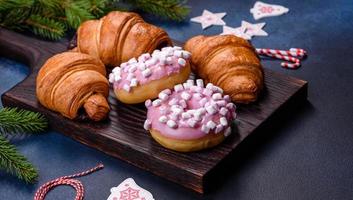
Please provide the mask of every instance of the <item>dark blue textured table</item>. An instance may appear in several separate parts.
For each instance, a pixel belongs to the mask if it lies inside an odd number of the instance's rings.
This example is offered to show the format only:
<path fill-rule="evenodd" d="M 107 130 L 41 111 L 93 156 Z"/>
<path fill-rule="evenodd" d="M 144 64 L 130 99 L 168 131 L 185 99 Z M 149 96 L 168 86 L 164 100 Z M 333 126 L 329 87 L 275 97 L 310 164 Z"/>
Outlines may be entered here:
<path fill-rule="evenodd" d="M 278 61 L 264 61 L 264 66 L 273 70 L 309 81 L 309 94 L 308 101 L 297 109 L 284 113 L 259 133 L 245 140 L 238 149 L 225 177 L 207 194 L 200 195 L 90 148 L 53 131 L 37 136 L 28 136 L 11 140 L 25 156 L 38 168 L 40 173 L 39 182 L 34 185 L 27 185 L 0 171 L 0 199 L 31 199 L 39 186 L 47 181 L 62 175 L 66 175 L 95 166 L 99 162 L 104 162 L 105 169 L 81 179 L 85 187 L 86 200 L 106 199 L 109 195 L 111 187 L 116 186 L 126 178 L 131 177 L 141 186 L 151 191 L 156 199 L 353 199 L 353 193 L 353 81 L 353 1 L 349 0 L 329 1 L 331 0 L 291 1 L 279 0 L 265 2 L 281 4 L 291 9 L 287 15 L 259 20 L 267 23 L 265 30 L 269 33 L 269 37 L 255 37 L 252 41 L 256 47 L 265 47 L 287 49 L 291 47 L 300 47 L 308 50 L 309 58 L 303 62 L 303 67 L 295 71 L 281 68 Z M 227 12 L 225 20 L 229 26 L 239 27 L 242 19 L 255 23 L 249 11 L 255 1 L 218 1 L 204 0 L 188 2 L 192 7 L 191 17 L 201 15 L 203 8 L 215 12 Z M 162 27 L 175 39 L 182 41 L 197 34 L 219 34 L 222 27 L 214 26 L 202 31 L 200 24 L 186 22 L 181 24 L 163 21 L 144 15 L 146 20 Z M 0 92 L 2 93 L 23 79 L 28 72 L 25 66 L 0 57 Z M 47 199 L 73 199 L 74 191 L 63 185 L 48 194 Z"/>

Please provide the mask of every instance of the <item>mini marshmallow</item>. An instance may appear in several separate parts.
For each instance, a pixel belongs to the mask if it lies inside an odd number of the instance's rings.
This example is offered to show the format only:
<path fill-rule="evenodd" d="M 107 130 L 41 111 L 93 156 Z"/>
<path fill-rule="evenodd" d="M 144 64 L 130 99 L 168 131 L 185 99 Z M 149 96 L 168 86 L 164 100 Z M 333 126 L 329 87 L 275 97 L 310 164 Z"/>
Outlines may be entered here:
<path fill-rule="evenodd" d="M 197 112 L 200 112 L 202 115 L 206 113 L 207 112 L 205 108 L 202 107 L 202 108 L 197 109 Z"/>
<path fill-rule="evenodd" d="M 202 99 L 202 95 L 199 93 L 194 93 L 193 96 L 194 99 L 198 100 Z"/>
<path fill-rule="evenodd" d="M 183 109 L 176 107 L 172 107 L 171 109 L 173 113 L 178 114 L 176 115 L 181 115 L 179 114 L 183 113 Z"/>
<path fill-rule="evenodd" d="M 219 93 L 214 93 L 212 96 L 213 101 L 214 100 L 218 100 L 222 99 L 222 95 Z"/>
<path fill-rule="evenodd" d="M 201 113 L 196 112 L 194 113 L 193 114 L 193 119 L 197 121 L 201 121 L 202 119 Z"/>
<path fill-rule="evenodd" d="M 206 88 L 212 90 L 214 85 L 212 83 L 208 83 L 206 86 Z"/>
<path fill-rule="evenodd" d="M 178 84 L 174 86 L 174 90 L 177 92 L 179 92 L 185 89 L 183 87 L 181 84 Z"/>
<path fill-rule="evenodd" d="M 114 81 L 120 81 L 122 79 L 121 76 L 115 76 L 114 79 Z"/>
<path fill-rule="evenodd" d="M 156 64 L 157 63 L 157 59 L 153 57 L 152 58 L 148 60 L 145 62 L 146 66 L 146 67 L 150 67 Z"/>
<path fill-rule="evenodd" d="M 228 103 L 226 106 L 227 108 L 233 110 L 234 108 L 234 104 L 232 103 Z"/>
<path fill-rule="evenodd" d="M 160 50 L 156 49 L 155 49 L 152 54 L 152 56 L 155 54 L 159 54 L 160 52 Z"/>
<path fill-rule="evenodd" d="M 149 99 L 148 98 L 145 102 L 145 104 L 146 108 L 150 107 L 152 105 L 152 101 Z"/>
<path fill-rule="evenodd" d="M 212 130 L 213 129 L 216 127 L 216 123 L 211 120 L 209 121 L 208 121 L 206 125 L 208 128 Z"/>
<path fill-rule="evenodd" d="M 159 122 L 164 123 L 165 123 L 169 120 L 168 119 L 167 117 L 163 115 L 163 117 L 162 115 L 159 119 Z"/>
<path fill-rule="evenodd" d="M 227 109 L 224 107 L 222 107 L 219 112 L 220 114 L 224 116 L 228 113 L 228 109 Z"/>
<path fill-rule="evenodd" d="M 176 122 L 172 120 L 168 120 L 167 122 L 167 126 L 171 128 L 177 128 L 177 126 Z"/>
<path fill-rule="evenodd" d="M 114 82 L 115 78 L 114 74 L 112 73 L 110 73 L 109 76 L 109 82 L 112 83 Z"/>
<path fill-rule="evenodd" d="M 202 93 L 203 89 L 202 87 L 198 86 L 191 86 L 190 89 L 192 92 L 201 93 Z"/>
<path fill-rule="evenodd" d="M 197 122 L 197 121 L 193 119 L 189 119 L 187 122 L 188 126 L 192 128 L 194 128 L 196 126 Z"/>
<path fill-rule="evenodd" d="M 172 57 L 167 57 L 166 60 L 167 65 L 168 64 L 172 64 L 173 62 L 173 61 Z"/>
<path fill-rule="evenodd" d="M 133 73 L 134 72 L 137 70 L 137 65 L 133 65 L 129 68 L 128 72 L 129 70 L 129 73 Z"/>
<path fill-rule="evenodd" d="M 208 90 L 207 88 L 203 90 L 202 94 L 206 95 L 207 96 L 211 96 L 213 93 L 213 91 L 209 89 Z"/>
<path fill-rule="evenodd" d="M 186 65 L 186 60 L 182 58 L 178 58 L 178 61 L 177 61 L 179 65 L 184 66 Z"/>
<path fill-rule="evenodd" d="M 187 106 L 187 105 L 186 101 L 182 99 L 182 100 L 179 101 L 179 105 L 183 108 L 186 108 Z"/>
<path fill-rule="evenodd" d="M 222 95 L 223 93 L 224 92 L 222 88 L 215 86 L 214 87 L 216 88 L 217 92 L 221 93 Z"/>
<path fill-rule="evenodd" d="M 133 73 L 129 73 L 126 78 L 126 80 L 127 80 L 131 81 L 134 77 L 135 79 L 135 75 Z"/>
<path fill-rule="evenodd" d="M 152 104 L 154 107 L 160 106 L 162 102 L 160 99 L 157 99 L 153 101 Z"/>
<path fill-rule="evenodd" d="M 177 105 L 178 101 L 176 98 L 171 99 L 168 103 L 168 105 L 172 106 L 173 105 Z"/>
<path fill-rule="evenodd" d="M 222 131 L 223 130 L 223 126 L 220 124 L 219 124 L 216 126 L 215 133 L 218 133 Z"/>
<path fill-rule="evenodd" d="M 179 46 L 173 46 L 172 48 L 175 50 L 181 50 L 183 48 Z"/>
<path fill-rule="evenodd" d="M 228 95 L 224 95 L 224 97 L 223 97 L 225 101 L 229 102 L 230 100 L 230 96 Z"/>
<path fill-rule="evenodd" d="M 128 63 L 126 61 L 125 63 L 121 63 L 120 68 L 122 69 L 126 67 L 127 65 L 128 67 Z"/>
<path fill-rule="evenodd" d="M 130 92 L 130 88 L 131 89 L 129 85 L 125 84 L 124 83 L 123 88 L 124 90 L 128 92 Z"/>
<path fill-rule="evenodd" d="M 187 112 L 183 112 L 181 116 L 183 120 L 184 119 L 188 119 L 191 118 L 191 114 Z"/>
<path fill-rule="evenodd" d="M 197 79 L 196 81 L 196 85 L 202 88 L 204 87 L 204 83 L 202 79 Z"/>
<path fill-rule="evenodd" d="M 183 51 L 182 56 L 184 59 L 189 59 L 191 55 L 191 53 L 187 51 Z"/>
<path fill-rule="evenodd" d="M 210 105 L 206 107 L 205 108 L 207 112 L 208 113 L 212 115 L 216 113 L 217 113 L 217 109 L 213 106 L 215 105 Z"/>
<path fill-rule="evenodd" d="M 164 65 L 167 64 L 166 57 L 165 55 L 160 55 L 158 58 L 158 59 L 160 63 L 160 64 Z"/>
<path fill-rule="evenodd" d="M 182 98 L 187 101 L 188 100 L 192 97 L 191 96 L 189 93 L 185 92 L 184 91 L 181 95 Z"/>
<path fill-rule="evenodd" d="M 146 61 L 146 58 L 145 57 L 141 55 L 142 56 L 138 57 L 138 63 L 142 63 Z"/>
<path fill-rule="evenodd" d="M 218 87 L 213 85 L 211 88 L 212 91 L 216 93 L 220 93 L 220 88 Z M 222 92 L 223 92 L 223 91 L 222 90 Z"/>
<path fill-rule="evenodd" d="M 115 67 L 112 71 L 114 73 L 119 72 L 120 74 L 121 69 L 119 67 Z"/>
<path fill-rule="evenodd" d="M 205 106 L 205 105 L 207 102 L 208 101 L 207 98 L 203 97 L 205 98 L 202 98 L 199 102 L 200 106 Z"/>
<path fill-rule="evenodd" d="M 179 58 L 182 57 L 182 51 L 178 50 L 175 50 L 173 55 Z"/>
<path fill-rule="evenodd" d="M 203 132 L 207 134 L 208 134 L 210 130 L 209 127 L 205 126 L 207 125 L 202 125 L 201 130 Z"/>
<path fill-rule="evenodd" d="M 140 63 L 138 64 L 138 68 L 140 71 L 144 71 L 146 69 L 146 65 L 144 63 Z"/>
<path fill-rule="evenodd" d="M 216 104 L 221 107 L 226 106 L 227 102 L 224 100 L 219 100 L 221 101 L 217 101 Z"/>
<path fill-rule="evenodd" d="M 189 83 L 183 83 L 183 86 L 185 90 L 190 88 L 191 86 L 190 87 Z"/>
<path fill-rule="evenodd" d="M 224 126 L 227 126 L 228 124 L 228 122 L 226 118 L 225 117 L 221 117 L 220 120 L 220 124 Z"/>
<path fill-rule="evenodd" d="M 148 53 L 145 53 L 140 56 L 143 57 L 146 59 L 150 58 L 152 56 Z"/>
<path fill-rule="evenodd" d="M 164 47 L 160 50 L 163 52 L 167 51 L 173 47 Z"/>
<path fill-rule="evenodd" d="M 138 80 L 135 78 L 133 78 L 130 83 L 130 87 L 136 87 L 138 84 Z"/>
<path fill-rule="evenodd" d="M 170 89 L 166 89 L 161 92 L 169 95 L 172 93 Z"/>
<path fill-rule="evenodd" d="M 137 62 L 136 58 L 132 58 L 127 62 L 130 64 L 137 63 Z"/>
<path fill-rule="evenodd" d="M 145 130 L 149 130 L 151 127 L 151 121 L 147 119 L 147 121 L 146 119 L 143 126 Z"/>
<path fill-rule="evenodd" d="M 169 97 L 169 95 L 165 93 L 161 92 L 161 94 L 160 92 L 158 96 L 159 98 L 160 99 L 163 101 L 167 100 Z"/>
<path fill-rule="evenodd" d="M 195 120 L 200 121 L 202 118 L 202 114 L 203 116 L 202 112 L 198 111 L 200 110 L 195 110 L 197 111 L 192 115 L 194 115 L 194 119 L 197 119 Z"/>
<path fill-rule="evenodd" d="M 142 70 L 142 75 L 146 78 L 150 76 L 152 73 L 152 71 L 151 70 L 147 68 L 147 70 L 146 68 L 143 72 Z"/>
<path fill-rule="evenodd" d="M 113 72 L 114 76 L 120 76 L 121 75 L 121 71 L 117 71 Z"/>
<path fill-rule="evenodd" d="M 173 120 L 177 121 L 179 116 L 178 114 L 174 113 L 170 113 L 169 117 L 172 121 Z"/>
<path fill-rule="evenodd" d="M 190 87 L 193 86 L 194 86 L 194 80 L 189 80 L 191 79 L 187 80 L 187 84 L 188 83 Z"/>

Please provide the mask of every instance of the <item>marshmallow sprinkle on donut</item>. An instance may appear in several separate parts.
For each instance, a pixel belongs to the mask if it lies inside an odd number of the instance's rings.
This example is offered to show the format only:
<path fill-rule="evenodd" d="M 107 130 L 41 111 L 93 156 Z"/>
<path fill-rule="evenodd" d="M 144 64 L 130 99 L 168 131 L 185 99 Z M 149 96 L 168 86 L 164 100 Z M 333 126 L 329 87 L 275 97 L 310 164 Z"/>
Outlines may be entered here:
<path fill-rule="evenodd" d="M 193 80 L 189 80 L 183 84 L 174 85 L 174 90 L 166 89 L 159 93 L 159 98 L 153 101 L 149 100 L 145 102 L 147 109 L 147 119 L 144 124 L 144 128 L 150 131 L 153 138 L 163 146 L 176 151 L 185 152 L 195 151 L 215 146 L 220 143 L 231 133 L 230 124 L 236 118 L 235 105 L 230 100 L 228 95 L 223 95 L 222 89 L 209 83 L 205 88 L 202 79 L 198 79 L 195 84 Z"/>
<path fill-rule="evenodd" d="M 134 58 L 131 59 L 127 62 L 121 64 L 120 67 L 115 67 L 109 76 L 109 80 L 113 85 L 116 96 L 122 102 L 131 104 L 144 102 L 145 100 L 157 98 L 160 91 L 169 88 L 173 88 L 174 85 L 185 82 L 188 78 L 190 73 L 190 68 L 189 59 L 191 55 L 188 51 L 183 51 L 181 47 L 176 46 L 172 47 L 165 47 L 160 50 L 155 50 L 152 54 L 146 53 L 141 55 L 138 59 Z"/>

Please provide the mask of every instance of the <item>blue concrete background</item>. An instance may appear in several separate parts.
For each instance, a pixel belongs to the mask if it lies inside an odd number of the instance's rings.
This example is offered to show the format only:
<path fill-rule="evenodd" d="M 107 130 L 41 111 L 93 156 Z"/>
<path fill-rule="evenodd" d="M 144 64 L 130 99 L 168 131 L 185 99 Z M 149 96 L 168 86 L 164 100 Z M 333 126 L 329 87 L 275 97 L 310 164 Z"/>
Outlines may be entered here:
<path fill-rule="evenodd" d="M 87 169 L 102 161 L 105 165 L 104 169 L 81 179 L 85 187 L 86 200 L 106 199 L 109 195 L 111 187 L 116 186 L 126 178 L 131 177 L 141 186 L 151 191 L 156 199 L 310 199 L 353 199 L 353 193 L 353 89 L 353 1 L 349 0 L 308 0 L 304 1 L 266 0 L 266 2 L 284 5 L 290 9 L 289 13 L 282 16 L 262 19 L 258 21 L 268 23 L 264 29 L 269 33 L 269 37 L 255 37 L 252 41 L 256 47 L 262 47 L 286 49 L 293 47 L 301 47 L 308 51 L 309 56 L 300 69 L 294 71 L 281 68 L 278 61 L 264 61 L 264 67 L 309 81 L 309 93 L 308 102 L 297 110 L 284 114 L 283 118 L 261 132 L 261 136 L 251 137 L 242 144 L 229 172 L 215 188 L 205 195 L 200 195 L 95 150 L 87 147 L 60 134 L 52 131 L 36 136 L 29 136 L 11 140 L 25 156 L 38 168 L 40 175 L 38 184 L 27 185 L 7 174 L 0 172 L 0 199 L 13 200 L 32 199 L 36 189 L 45 182 L 54 178 Z M 220 1 L 205 0 L 201 1 L 188 1 L 192 8 L 191 17 L 201 15 L 203 8 L 215 12 L 228 12 L 224 20 L 230 26 L 235 27 L 240 26 L 241 20 L 256 22 L 249 12 L 255 1 Z M 181 41 L 198 34 L 219 34 L 222 30 L 220 26 L 214 26 L 203 31 L 199 24 L 189 22 L 179 23 L 164 21 L 145 15 L 146 20 L 162 27 L 174 38 Z M 21 64 L 2 58 L 0 58 L 0 93 L 5 91 L 26 77 L 28 69 Z M 48 194 L 47 199 L 73 199 L 75 191 L 63 185 Z"/>

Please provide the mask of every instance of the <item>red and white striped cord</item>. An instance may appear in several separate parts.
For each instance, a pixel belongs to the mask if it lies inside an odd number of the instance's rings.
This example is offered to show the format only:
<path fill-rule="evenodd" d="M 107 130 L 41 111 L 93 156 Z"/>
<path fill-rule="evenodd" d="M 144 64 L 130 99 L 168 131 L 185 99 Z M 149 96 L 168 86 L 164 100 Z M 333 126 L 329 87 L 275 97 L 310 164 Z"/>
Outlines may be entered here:
<path fill-rule="evenodd" d="M 104 164 L 100 164 L 95 167 L 86 171 L 72 175 L 60 177 L 51 181 L 48 182 L 40 187 L 35 194 L 34 199 L 35 200 L 44 200 L 46 195 L 50 190 L 59 185 L 69 185 L 75 189 L 76 191 L 76 195 L 75 200 L 82 200 L 84 196 L 84 188 L 82 184 L 79 180 L 73 178 L 84 176 L 104 168 Z"/>
<path fill-rule="evenodd" d="M 292 48 L 288 50 L 265 49 L 258 48 L 257 47 L 256 51 L 259 55 L 264 56 L 270 57 L 286 61 L 290 61 L 288 62 L 282 62 L 281 65 L 282 67 L 292 69 L 296 69 L 300 67 L 301 63 L 300 61 L 307 55 L 307 52 L 305 50 L 298 48 Z"/>

